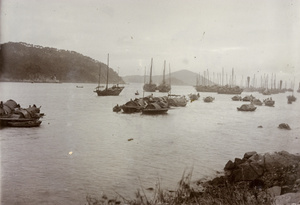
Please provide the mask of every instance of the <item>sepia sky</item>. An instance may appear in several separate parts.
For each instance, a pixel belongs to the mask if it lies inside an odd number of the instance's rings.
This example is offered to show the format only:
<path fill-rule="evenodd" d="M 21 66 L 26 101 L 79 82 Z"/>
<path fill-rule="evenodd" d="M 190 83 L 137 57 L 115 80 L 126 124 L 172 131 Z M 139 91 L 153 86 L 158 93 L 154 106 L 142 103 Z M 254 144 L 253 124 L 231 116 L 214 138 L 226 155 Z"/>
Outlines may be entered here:
<path fill-rule="evenodd" d="M 272 74 L 276 73 L 278 79 L 282 78 L 300 81 L 300 1 L 295 0 L 157 0 L 18 0 L 1 0 L 1 43 L 11 42 L 25 42 L 31 44 L 75 51 L 92 58 L 106 63 L 107 53 L 110 53 L 110 67 L 118 71 L 121 76 L 130 75 L 144 75 L 145 68 L 149 69 L 152 56 L 154 61 L 153 75 L 162 75 L 164 59 L 170 67 L 172 72 L 185 69 L 202 74 L 206 69 L 211 73 L 221 73 L 223 68 L 230 75 L 232 67 L 237 76 Z"/>

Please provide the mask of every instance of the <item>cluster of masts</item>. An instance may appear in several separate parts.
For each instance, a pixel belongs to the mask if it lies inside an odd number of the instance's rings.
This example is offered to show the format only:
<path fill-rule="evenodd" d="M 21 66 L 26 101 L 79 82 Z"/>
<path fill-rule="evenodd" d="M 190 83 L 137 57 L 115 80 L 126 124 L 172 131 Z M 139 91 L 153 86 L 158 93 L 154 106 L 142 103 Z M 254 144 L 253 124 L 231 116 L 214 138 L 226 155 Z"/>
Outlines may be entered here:
<path fill-rule="evenodd" d="M 290 82 L 290 87 L 288 88 L 287 89 L 288 85 L 287 81 L 284 82 L 284 86 L 282 80 L 278 81 L 276 79 L 276 74 L 272 73 L 269 77 L 269 74 L 265 74 L 259 77 L 258 77 L 254 74 L 252 79 L 248 75 L 244 80 L 244 76 L 242 76 L 240 83 L 237 83 L 236 75 L 234 73 L 234 68 L 232 68 L 232 71 L 231 76 L 224 72 L 224 68 L 222 68 L 222 73 L 210 73 L 208 69 L 203 71 L 202 75 L 199 73 L 196 79 L 196 86 L 204 86 L 208 87 L 215 86 L 226 86 L 233 87 L 238 86 L 242 88 L 246 91 L 250 91 L 269 90 L 276 90 L 293 91 L 295 83 L 295 80 Z M 298 91 L 300 89 L 300 85 L 299 83 L 299 87 Z"/>

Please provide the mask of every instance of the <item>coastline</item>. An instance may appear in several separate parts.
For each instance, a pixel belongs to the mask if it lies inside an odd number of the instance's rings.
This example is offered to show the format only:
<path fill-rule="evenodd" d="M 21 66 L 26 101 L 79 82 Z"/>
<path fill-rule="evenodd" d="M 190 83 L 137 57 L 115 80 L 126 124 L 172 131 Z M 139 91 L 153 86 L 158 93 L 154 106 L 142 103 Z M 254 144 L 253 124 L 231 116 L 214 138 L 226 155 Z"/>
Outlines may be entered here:
<path fill-rule="evenodd" d="M 144 188 L 137 190 L 135 199 L 126 199 L 126 197 L 119 195 L 113 199 L 109 199 L 104 194 L 100 199 L 87 195 L 86 199 L 88 205 L 113 204 L 146 204 L 150 205 L 155 204 L 230 204 L 259 204 L 264 205 L 268 204 L 273 205 L 296 205 L 300 204 L 300 154 L 291 154 L 285 151 L 281 151 L 272 153 L 266 153 L 262 154 L 255 151 L 246 152 L 242 158 L 236 158 L 227 162 L 224 167 L 224 173 L 209 180 L 199 180 L 194 183 L 191 180 L 192 173 L 184 173 L 175 191 L 162 190 L 159 185 L 154 188 L 148 188 L 147 190 L 152 192 L 152 195 L 146 194 Z"/>

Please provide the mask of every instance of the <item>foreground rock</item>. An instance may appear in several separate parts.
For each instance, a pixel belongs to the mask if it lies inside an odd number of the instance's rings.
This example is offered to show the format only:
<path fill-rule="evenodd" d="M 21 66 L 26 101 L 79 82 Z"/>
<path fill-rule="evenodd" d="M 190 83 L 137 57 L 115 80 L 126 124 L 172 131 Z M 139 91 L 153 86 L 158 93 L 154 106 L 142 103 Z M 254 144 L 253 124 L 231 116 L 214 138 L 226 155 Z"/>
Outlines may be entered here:
<path fill-rule="evenodd" d="M 235 158 L 234 161 L 228 161 L 224 168 L 225 174 L 224 176 L 218 177 L 208 182 L 209 186 L 220 187 L 225 187 L 229 185 L 247 186 L 249 190 L 252 190 L 256 198 L 265 198 L 266 194 L 274 198 L 273 204 L 291 204 L 293 203 L 300 204 L 300 155 L 291 154 L 285 151 L 280 152 L 260 154 L 253 152 L 248 152 L 244 154 L 243 158 Z"/>

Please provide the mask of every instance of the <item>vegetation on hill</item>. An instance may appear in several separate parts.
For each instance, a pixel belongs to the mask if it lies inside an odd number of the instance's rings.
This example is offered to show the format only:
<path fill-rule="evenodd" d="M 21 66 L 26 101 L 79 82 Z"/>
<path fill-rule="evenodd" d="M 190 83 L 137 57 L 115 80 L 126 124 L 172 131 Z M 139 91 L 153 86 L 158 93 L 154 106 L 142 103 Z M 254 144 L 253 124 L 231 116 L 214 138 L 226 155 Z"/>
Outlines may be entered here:
<path fill-rule="evenodd" d="M 73 51 L 61 50 L 53 48 L 37 46 L 31 44 L 8 42 L 10 43 L 1 44 L 0 51 L 0 81 L 47 81 L 55 78 L 61 82 L 72 82 L 93 83 L 97 83 L 99 78 L 99 70 L 101 66 L 101 77 L 100 82 L 105 84 L 107 76 L 107 65 L 103 63 Z M 109 83 L 124 83 L 123 79 L 116 73 L 113 69 L 109 68 Z"/>

